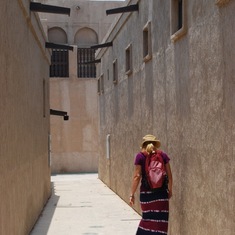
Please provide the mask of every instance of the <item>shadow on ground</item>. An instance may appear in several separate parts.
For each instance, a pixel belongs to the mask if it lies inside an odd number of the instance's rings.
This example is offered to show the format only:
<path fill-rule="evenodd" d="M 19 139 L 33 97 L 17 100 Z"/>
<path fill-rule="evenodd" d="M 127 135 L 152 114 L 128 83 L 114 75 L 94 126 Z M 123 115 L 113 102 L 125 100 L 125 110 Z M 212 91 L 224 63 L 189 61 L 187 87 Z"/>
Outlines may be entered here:
<path fill-rule="evenodd" d="M 42 212 L 38 218 L 38 219 L 35 224 L 35 225 L 32 229 L 29 235 L 47 234 L 48 231 L 58 202 L 60 197 L 61 196 L 56 195 L 55 192 L 54 182 L 51 182 L 51 196 L 42 211 Z"/>

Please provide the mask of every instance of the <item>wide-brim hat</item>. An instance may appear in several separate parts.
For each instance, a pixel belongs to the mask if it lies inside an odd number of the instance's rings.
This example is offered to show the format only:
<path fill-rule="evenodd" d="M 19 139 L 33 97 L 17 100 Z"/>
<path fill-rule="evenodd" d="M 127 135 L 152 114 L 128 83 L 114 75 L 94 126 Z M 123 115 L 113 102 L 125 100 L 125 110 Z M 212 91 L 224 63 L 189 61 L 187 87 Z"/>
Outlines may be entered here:
<path fill-rule="evenodd" d="M 144 136 L 142 142 L 141 146 L 142 148 L 145 142 L 150 142 L 154 143 L 154 144 L 158 149 L 161 145 L 160 140 L 156 139 L 158 138 L 153 135 L 149 134 L 148 134 Z"/>

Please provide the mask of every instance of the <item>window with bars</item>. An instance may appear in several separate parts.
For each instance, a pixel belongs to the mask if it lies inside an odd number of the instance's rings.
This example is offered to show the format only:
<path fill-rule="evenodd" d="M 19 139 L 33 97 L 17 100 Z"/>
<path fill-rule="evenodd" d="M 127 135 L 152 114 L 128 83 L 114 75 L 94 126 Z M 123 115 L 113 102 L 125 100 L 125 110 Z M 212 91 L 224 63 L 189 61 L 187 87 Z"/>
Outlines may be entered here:
<path fill-rule="evenodd" d="M 89 63 L 95 60 L 95 49 L 87 48 L 78 48 L 77 54 L 78 68 L 78 77 L 81 78 L 95 78 L 96 76 L 96 68 L 95 63 Z"/>
<path fill-rule="evenodd" d="M 51 63 L 50 68 L 50 77 L 69 77 L 69 61 L 68 56 L 69 58 L 68 50 L 62 49 L 52 49 Z"/>

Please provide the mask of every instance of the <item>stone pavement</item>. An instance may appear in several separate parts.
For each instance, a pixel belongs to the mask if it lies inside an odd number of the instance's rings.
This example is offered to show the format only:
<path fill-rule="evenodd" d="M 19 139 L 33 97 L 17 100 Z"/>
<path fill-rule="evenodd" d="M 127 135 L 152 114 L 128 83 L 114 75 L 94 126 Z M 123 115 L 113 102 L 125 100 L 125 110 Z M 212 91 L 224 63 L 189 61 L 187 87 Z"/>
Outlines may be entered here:
<path fill-rule="evenodd" d="M 51 177 L 52 185 L 52 195 L 30 235 L 134 235 L 137 229 L 140 217 L 136 212 L 101 181 L 98 178 L 98 174 L 75 174 L 73 175 L 56 175 Z"/>

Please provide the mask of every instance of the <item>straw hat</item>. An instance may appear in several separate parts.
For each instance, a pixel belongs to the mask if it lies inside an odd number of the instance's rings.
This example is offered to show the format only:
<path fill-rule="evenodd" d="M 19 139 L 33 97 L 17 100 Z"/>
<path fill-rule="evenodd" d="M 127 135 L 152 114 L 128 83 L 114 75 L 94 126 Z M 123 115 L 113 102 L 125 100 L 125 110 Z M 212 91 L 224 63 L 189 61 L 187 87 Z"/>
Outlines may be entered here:
<path fill-rule="evenodd" d="M 144 146 L 142 145 L 146 142 L 152 142 L 156 144 L 154 145 L 158 148 L 159 148 L 161 144 L 160 142 L 161 141 L 157 139 L 154 135 L 148 134 L 144 136 L 143 139 L 141 146 L 142 147 Z"/>

